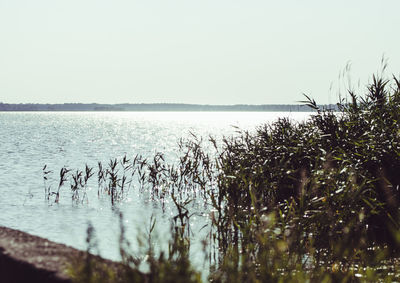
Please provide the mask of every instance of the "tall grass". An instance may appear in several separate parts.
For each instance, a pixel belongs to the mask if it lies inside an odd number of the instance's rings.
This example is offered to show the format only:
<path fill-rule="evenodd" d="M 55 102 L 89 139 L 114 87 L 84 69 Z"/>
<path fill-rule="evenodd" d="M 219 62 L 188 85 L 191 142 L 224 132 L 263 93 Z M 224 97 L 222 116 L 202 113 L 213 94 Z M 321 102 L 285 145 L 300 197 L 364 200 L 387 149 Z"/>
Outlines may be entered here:
<path fill-rule="evenodd" d="M 204 141 L 194 136 L 188 140 L 181 140 L 180 147 L 182 155 L 177 164 L 168 164 L 161 153 L 155 155 L 152 160 L 136 156 L 131 163 L 125 156 L 121 161 L 111 160 L 107 170 L 99 163 L 99 188 L 109 194 L 113 205 L 122 199 L 127 184 L 134 186 L 133 176 L 138 172 L 137 183 L 141 190 L 148 189 L 154 201 L 172 200 L 176 210 L 171 233 L 172 255 L 167 260 L 162 252 L 158 257 L 148 250 L 149 265 L 155 264 L 146 277 L 149 282 L 163 282 L 199 280 L 190 262 L 189 257 L 191 203 L 200 200 L 206 204 L 205 211 L 210 214 L 210 234 L 205 243 L 209 248 L 206 255 L 210 260 L 209 280 L 213 282 L 324 282 L 399 281 L 400 216 L 399 212 L 400 188 L 400 80 L 395 77 L 389 80 L 373 75 L 372 82 L 362 97 L 349 90 L 349 101 L 341 100 L 338 104 L 338 112 L 320 108 L 314 100 L 308 97 L 305 103 L 316 111 L 309 120 L 297 123 L 283 117 L 273 124 L 260 126 L 255 133 L 243 131 L 237 136 L 225 138 L 219 142 L 210 137 L 211 151 L 203 147 Z M 125 260 L 125 264 L 133 270 L 138 270 L 135 266 Z M 125 282 L 137 282 L 124 277 Z M 121 173 L 117 167 L 118 163 L 122 166 Z"/>

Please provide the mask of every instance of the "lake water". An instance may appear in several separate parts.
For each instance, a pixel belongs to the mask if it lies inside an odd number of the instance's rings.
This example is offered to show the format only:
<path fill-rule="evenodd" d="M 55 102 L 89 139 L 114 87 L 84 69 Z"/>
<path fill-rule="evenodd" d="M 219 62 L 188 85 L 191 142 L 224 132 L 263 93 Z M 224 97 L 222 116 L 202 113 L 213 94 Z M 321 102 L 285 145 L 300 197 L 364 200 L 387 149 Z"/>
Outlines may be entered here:
<path fill-rule="evenodd" d="M 86 231 L 89 221 L 94 226 L 101 255 L 111 259 L 119 259 L 118 245 L 119 229 L 119 219 L 117 211 L 122 211 L 128 238 L 134 241 L 139 231 L 145 232 L 150 222 L 151 215 L 156 215 L 159 238 L 169 226 L 171 214 L 167 209 L 164 214 L 158 205 L 141 196 L 137 191 L 132 190 L 126 200 L 117 205 L 117 209 L 113 209 L 108 198 L 104 196 L 98 197 L 95 185 L 90 186 L 88 201 L 83 204 L 74 204 L 71 200 L 71 194 L 68 183 L 61 190 L 60 203 L 48 202 L 45 198 L 42 169 L 45 164 L 55 172 L 50 181 L 56 186 L 59 170 L 64 166 L 75 169 L 83 169 L 86 163 L 95 167 L 98 161 L 107 162 L 110 158 L 121 157 L 126 153 L 130 158 L 136 154 L 151 156 L 158 152 L 163 152 L 171 160 L 176 158 L 178 150 L 177 141 L 181 138 L 188 138 L 191 132 L 204 137 L 211 135 L 220 138 L 224 135 L 234 135 L 237 130 L 234 126 L 251 131 L 263 123 L 269 123 L 280 117 L 288 117 L 298 121 L 306 119 L 311 113 L 251 112 L 0 112 L 0 225 L 17 229 L 81 249 L 86 249 Z M 191 219 L 195 236 L 202 237 L 199 228 L 203 220 L 195 216 Z"/>

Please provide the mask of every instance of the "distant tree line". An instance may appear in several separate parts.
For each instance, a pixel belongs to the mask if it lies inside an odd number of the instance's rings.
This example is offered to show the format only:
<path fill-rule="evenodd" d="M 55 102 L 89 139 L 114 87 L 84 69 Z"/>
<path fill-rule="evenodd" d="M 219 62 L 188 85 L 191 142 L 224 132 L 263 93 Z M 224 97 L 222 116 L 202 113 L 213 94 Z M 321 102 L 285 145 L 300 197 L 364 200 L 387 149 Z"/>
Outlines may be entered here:
<path fill-rule="evenodd" d="M 15 104 L 1 103 L 0 101 L 0 111 L 262 111 L 269 112 L 267 111 L 298 112 L 305 112 L 312 111 L 312 109 L 306 105 L 294 104 L 275 104 L 253 105 L 240 104 L 236 105 L 212 105 L 190 104 L 168 103 L 140 104 L 101 104 L 93 103 L 89 104 L 77 103 L 51 104 L 33 104 L 29 103 L 25 104 Z M 331 104 L 329 105 L 323 105 L 322 108 L 336 109 L 336 105 Z"/>

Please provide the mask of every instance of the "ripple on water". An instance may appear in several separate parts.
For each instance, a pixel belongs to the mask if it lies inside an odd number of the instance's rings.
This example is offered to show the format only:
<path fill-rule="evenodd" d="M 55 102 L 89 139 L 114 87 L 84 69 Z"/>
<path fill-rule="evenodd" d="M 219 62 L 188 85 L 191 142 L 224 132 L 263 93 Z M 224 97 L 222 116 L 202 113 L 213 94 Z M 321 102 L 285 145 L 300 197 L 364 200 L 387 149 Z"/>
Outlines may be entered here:
<path fill-rule="evenodd" d="M 64 166 L 83 169 L 86 163 L 95 167 L 98 161 L 107 162 L 111 158 L 138 154 L 149 156 L 160 151 L 164 152 L 169 159 L 176 158 L 178 139 L 188 137 L 190 132 L 205 137 L 211 134 L 218 137 L 234 134 L 236 130 L 232 125 L 248 130 L 254 130 L 256 126 L 283 116 L 290 116 L 294 119 L 302 120 L 309 116 L 309 113 L 242 112 L 238 113 L 226 112 L 84 112 L 0 112 L 0 208 L 0 225 L 22 230 L 46 238 L 82 249 L 86 248 L 85 242 L 87 225 L 90 221 L 96 229 L 101 255 L 118 260 L 119 217 L 117 211 L 112 209 L 107 198 L 97 198 L 97 190 L 94 183 L 89 193 L 89 203 L 82 205 L 73 205 L 67 186 L 61 189 L 61 203 L 49 205 L 45 200 L 42 169 L 45 164 L 54 171 L 52 183 L 56 186 L 58 172 Z M 121 204 L 120 209 L 124 214 L 125 223 L 130 239 L 134 241 L 138 234 L 138 230 L 148 226 L 152 214 L 156 214 L 159 230 L 158 234 L 163 235 L 169 228 L 168 212 L 163 216 L 159 205 L 153 205 L 132 190 L 129 201 Z"/>

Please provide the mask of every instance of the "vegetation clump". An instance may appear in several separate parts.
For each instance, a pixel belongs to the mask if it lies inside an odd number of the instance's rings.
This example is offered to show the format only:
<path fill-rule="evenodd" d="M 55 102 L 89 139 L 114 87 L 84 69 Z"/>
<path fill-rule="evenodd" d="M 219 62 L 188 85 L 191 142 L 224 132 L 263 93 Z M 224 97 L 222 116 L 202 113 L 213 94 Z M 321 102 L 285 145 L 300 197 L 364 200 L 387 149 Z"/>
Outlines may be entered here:
<path fill-rule="evenodd" d="M 203 141 L 197 138 L 181 142 L 182 156 L 177 164 L 169 165 L 159 153 L 152 162 L 141 159 L 135 170 L 140 170 L 139 184 L 143 187 L 149 187 L 154 198 L 161 200 L 170 198 L 176 207 L 177 214 L 173 223 L 171 247 L 172 256 L 167 259 L 162 252 L 158 258 L 149 247 L 148 253 L 151 268 L 147 278 L 148 282 L 196 282 L 201 280 L 191 263 L 188 254 L 190 243 L 189 226 L 191 202 L 199 199 L 209 205 L 204 210 L 210 214 L 210 237 L 205 241 L 209 248 L 210 269 L 208 279 L 212 282 L 332 282 L 399 281 L 400 216 L 399 212 L 400 192 L 400 84 L 398 79 L 386 80 L 375 75 L 364 96 L 359 96 L 349 91 L 350 101 L 339 101 L 337 111 L 322 109 L 309 97 L 305 103 L 316 111 L 307 121 L 296 123 L 284 117 L 272 124 L 259 127 L 255 133 L 243 132 L 233 137 L 227 137 L 220 141 L 210 138 L 214 150 L 212 154 L 202 146 Z M 122 179 L 113 176 L 116 188 Z M 138 269 L 127 260 L 123 260 L 133 270 Z M 125 277 L 122 282 L 136 282 Z M 125 259 L 127 253 L 121 249 Z"/>

